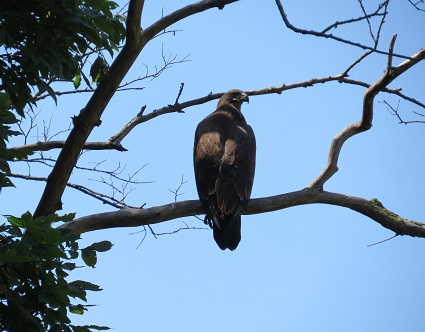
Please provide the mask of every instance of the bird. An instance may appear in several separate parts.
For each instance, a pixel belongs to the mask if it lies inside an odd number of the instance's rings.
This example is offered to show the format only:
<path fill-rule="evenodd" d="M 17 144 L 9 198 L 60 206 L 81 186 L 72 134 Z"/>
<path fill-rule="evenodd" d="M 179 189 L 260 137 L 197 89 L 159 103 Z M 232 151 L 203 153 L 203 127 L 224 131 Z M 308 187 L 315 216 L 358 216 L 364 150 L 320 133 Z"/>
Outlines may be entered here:
<path fill-rule="evenodd" d="M 232 251 L 236 249 L 241 239 L 241 212 L 249 202 L 254 181 L 256 158 L 256 140 L 252 127 L 248 125 L 241 111 L 242 102 L 249 102 L 249 98 L 246 93 L 238 89 L 232 89 L 223 94 L 219 100 L 215 111 L 210 114 L 199 123 L 195 132 L 193 156 L 196 185 L 199 198 L 206 212 L 204 222 L 213 229 L 213 238 L 221 250 L 229 249 Z"/>

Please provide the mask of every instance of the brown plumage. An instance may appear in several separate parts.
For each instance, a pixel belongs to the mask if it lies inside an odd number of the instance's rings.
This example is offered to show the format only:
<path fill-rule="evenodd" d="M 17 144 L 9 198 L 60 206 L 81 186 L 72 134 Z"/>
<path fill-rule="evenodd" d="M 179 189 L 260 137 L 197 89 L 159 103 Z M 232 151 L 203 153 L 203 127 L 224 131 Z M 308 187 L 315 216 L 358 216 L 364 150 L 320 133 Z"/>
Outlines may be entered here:
<path fill-rule="evenodd" d="M 255 168 L 256 144 L 254 133 L 252 129 L 247 123 L 241 112 L 241 106 L 244 101 L 249 102 L 248 95 L 236 88 L 225 93 L 218 102 L 217 109 L 198 124 L 195 134 L 194 149 L 194 166 L 196 182 L 199 197 L 206 211 L 205 223 L 212 227 L 215 241 L 222 250 L 228 249 L 235 250 L 241 240 L 241 211 L 249 201 L 253 183 Z"/>

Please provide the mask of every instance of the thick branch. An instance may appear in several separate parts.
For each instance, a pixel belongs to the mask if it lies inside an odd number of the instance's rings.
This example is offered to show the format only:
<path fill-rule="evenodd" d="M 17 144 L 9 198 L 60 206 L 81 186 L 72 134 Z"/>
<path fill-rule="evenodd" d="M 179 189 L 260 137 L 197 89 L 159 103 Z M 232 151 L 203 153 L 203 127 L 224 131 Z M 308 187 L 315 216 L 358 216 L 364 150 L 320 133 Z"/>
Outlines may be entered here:
<path fill-rule="evenodd" d="M 35 217 L 50 214 L 61 208 L 61 199 L 68 180 L 87 139 L 91 132 L 98 122 L 107 105 L 121 82 L 145 45 L 158 33 L 177 21 L 194 14 L 214 7 L 223 8 L 225 4 L 235 2 L 235 0 L 205 0 L 185 7 L 161 19 L 148 28 L 142 34 L 141 27 L 141 16 L 144 0 L 130 0 L 127 21 L 127 25 L 126 42 L 121 52 L 111 66 L 109 72 L 101 82 L 86 106 L 75 120 L 75 126 L 70 133 L 62 150 L 59 155 L 58 160 L 49 177 L 44 191 L 36 210 L 34 214 Z"/>
<path fill-rule="evenodd" d="M 391 230 L 400 235 L 408 235 L 418 237 L 425 237 L 425 224 L 403 218 L 388 210 L 376 199 L 368 200 L 358 197 L 322 191 L 318 191 L 307 188 L 302 190 L 280 195 L 262 198 L 252 199 L 242 213 L 246 215 L 264 213 L 301 205 L 317 203 L 329 204 L 349 208 L 362 214 L 381 224 L 382 226 Z M 144 209 L 124 209 L 119 211 L 96 214 L 80 218 L 65 224 L 59 228 L 71 230 L 77 233 L 82 233 L 96 230 L 120 227 L 135 227 L 154 224 L 178 218 L 197 215 L 205 213 L 199 200 L 190 200 Z"/>
<path fill-rule="evenodd" d="M 175 23 L 181 20 L 194 14 L 199 13 L 212 8 L 216 7 L 220 9 L 223 9 L 225 5 L 238 1 L 239 0 L 204 0 L 187 6 L 176 11 L 162 18 L 144 30 L 143 35 L 145 39 L 150 40 L 170 26 Z"/>

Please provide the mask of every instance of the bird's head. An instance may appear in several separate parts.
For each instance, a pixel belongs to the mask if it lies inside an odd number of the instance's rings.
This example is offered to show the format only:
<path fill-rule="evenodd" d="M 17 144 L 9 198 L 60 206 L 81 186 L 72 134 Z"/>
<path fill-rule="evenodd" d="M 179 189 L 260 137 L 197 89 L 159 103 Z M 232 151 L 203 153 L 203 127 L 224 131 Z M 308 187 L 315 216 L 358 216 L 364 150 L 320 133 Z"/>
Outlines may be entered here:
<path fill-rule="evenodd" d="M 249 104 L 249 99 L 248 95 L 244 92 L 238 89 L 233 89 L 228 91 L 227 91 L 220 99 L 218 103 L 217 108 L 224 105 L 229 104 L 231 104 L 236 107 L 239 111 L 241 110 L 241 106 L 243 102 L 248 102 Z"/>

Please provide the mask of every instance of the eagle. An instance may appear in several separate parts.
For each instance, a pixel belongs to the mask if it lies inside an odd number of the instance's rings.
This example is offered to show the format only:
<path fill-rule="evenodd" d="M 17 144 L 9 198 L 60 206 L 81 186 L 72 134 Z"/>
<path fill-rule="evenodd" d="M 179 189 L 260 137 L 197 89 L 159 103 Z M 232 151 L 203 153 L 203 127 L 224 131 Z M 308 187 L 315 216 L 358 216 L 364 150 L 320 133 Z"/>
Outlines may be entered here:
<path fill-rule="evenodd" d="M 224 94 L 218 102 L 216 110 L 201 121 L 196 128 L 193 154 L 195 178 L 199 198 L 206 212 L 204 222 L 212 228 L 215 241 L 222 250 L 228 249 L 235 250 L 241 239 L 241 212 L 250 199 L 254 179 L 256 156 L 256 142 L 253 130 L 247 123 L 241 111 L 242 102 L 249 102 L 249 96 L 239 89 L 232 89 Z"/>

